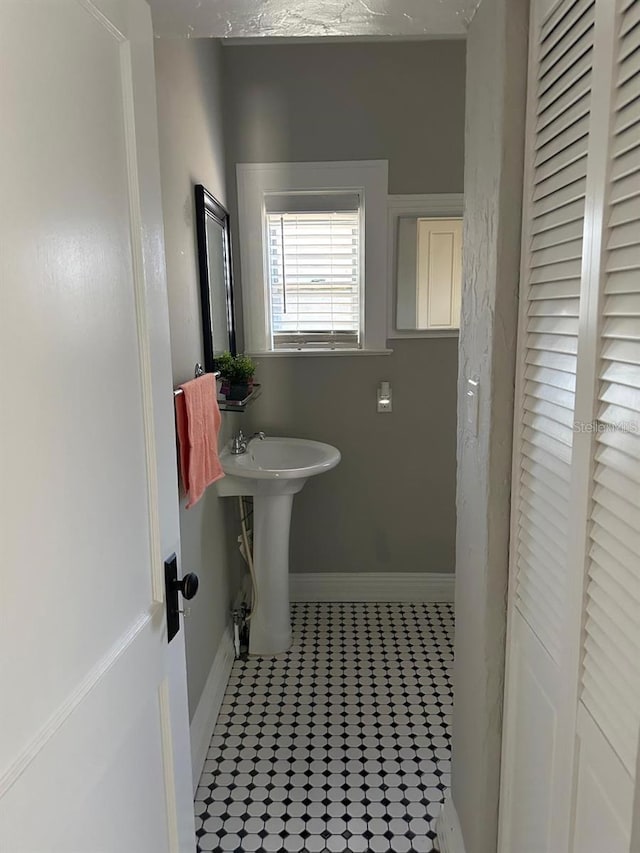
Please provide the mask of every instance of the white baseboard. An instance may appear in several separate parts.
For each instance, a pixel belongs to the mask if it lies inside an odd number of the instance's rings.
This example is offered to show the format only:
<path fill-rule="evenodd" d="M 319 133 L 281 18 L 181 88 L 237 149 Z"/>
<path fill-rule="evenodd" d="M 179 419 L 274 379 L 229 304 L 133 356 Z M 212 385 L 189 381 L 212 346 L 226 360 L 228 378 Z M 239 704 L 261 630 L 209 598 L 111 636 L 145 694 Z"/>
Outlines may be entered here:
<path fill-rule="evenodd" d="M 235 653 L 231 631 L 227 630 L 223 635 L 202 694 L 190 725 L 192 765 L 193 771 L 193 787 L 195 792 L 201 775 L 213 732 L 223 699 L 235 657 Z"/>
<path fill-rule="evenodd" d="M 440 853 L 465 853 L 464 843 L 457 813 L 450 794 L 448 794 L 446 798 L 441 812 L 436 822 L 436 829 Z"/>
<path fill-rule="evenodd" d="M 328 572 L 290 574 L 290 597 L 292 602 L 454 602 L 455 574 L 439 573 L 349 573 Z"/>

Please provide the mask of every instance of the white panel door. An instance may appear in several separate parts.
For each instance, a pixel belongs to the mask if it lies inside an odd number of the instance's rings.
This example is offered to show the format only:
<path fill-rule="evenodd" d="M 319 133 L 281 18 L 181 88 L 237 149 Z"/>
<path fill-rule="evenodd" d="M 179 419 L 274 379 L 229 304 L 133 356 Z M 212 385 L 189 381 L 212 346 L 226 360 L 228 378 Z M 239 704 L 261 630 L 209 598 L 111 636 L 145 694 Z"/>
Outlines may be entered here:
<path fill-rule="evenodd" d="M 156 853 L 194 850 L 183 645 L 166 643 L 163 559 L 179 547 L 173 411 L 158 161 L 151 19 L 143 0 L 2 0 L 0 7 L 0 113 L 3 127 L 0 142 L 0 400 L 0 540 L 2 545 L 0 643 L 1 725 L 0 734 L 0 849 L 9 853 Z"/>

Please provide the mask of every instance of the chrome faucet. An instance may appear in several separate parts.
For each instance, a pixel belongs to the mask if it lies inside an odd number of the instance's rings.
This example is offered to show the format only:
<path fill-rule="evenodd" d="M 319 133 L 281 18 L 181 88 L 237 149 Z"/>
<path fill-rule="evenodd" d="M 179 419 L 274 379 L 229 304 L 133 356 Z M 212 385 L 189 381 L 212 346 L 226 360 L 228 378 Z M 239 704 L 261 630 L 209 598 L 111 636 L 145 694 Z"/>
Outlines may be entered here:
<path fill-rule="evenodd" d="M 257 432 L 248 437 L 246 437 L 241 429 L 240 429 L 237 435 L 233 437 L 231 444 L 231 455 L 240 455 L 246 452 L 250 443 L 254 438 L 258 438 L 261 440 L 265 440 L 265 433 L 262 431 Z"/>

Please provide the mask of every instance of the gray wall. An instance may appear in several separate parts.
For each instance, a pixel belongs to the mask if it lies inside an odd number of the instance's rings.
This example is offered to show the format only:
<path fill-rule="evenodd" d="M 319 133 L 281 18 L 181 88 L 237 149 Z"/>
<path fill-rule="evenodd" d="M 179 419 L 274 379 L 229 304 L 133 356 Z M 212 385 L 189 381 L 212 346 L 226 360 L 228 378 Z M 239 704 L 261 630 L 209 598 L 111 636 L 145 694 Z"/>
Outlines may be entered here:
<path fill-rule="evenodd" d="M 194 215 L 193 183 L 204 183 L 223 204 L 226 198 L 224 152 L 222 130 L 219 46 L 211 40 L 156 40 L 155 45 L 163 205 L 164 214 L 173 375 L 175 385 L 193 377 L 194 363 L 203 361 Z M 190 713 L 194 713 L 228 619 L 229 606 L 241 574 L 238 567 L 234 571 L 233 507 L 217 497 L 215 489 L 209 488 L 199 503 L 190 510 L 185 510 L 185 501 L 181 500 L 180 519 L 183 572 L 195 571 L 200 577 L 200 590 L 191 607 L 191 616 L 185 620 L 187 667 Z M 227 440 L 233 425 L 229 423 L 230 416 L 224 414 L 220 442 Z"/>
<path fill-rule="evenodd" d="M 234 174 L 234 163 L 241 162 L 388 159 L 390 193 L 461 192 L 463 187 L 465 54 L 464 41 L 433 41 L 429 42 L 321 44 L 222 47 L 225 84 L 225 136 L 230 174 Z"/>
<path fill-rule="evenodd" d="M 251 412 L 252 425 L 269 433 L 315 438 L 340 448 L 343 458 L 338 468 L 309 482 L 294 501 L 291 535 L 291 572 L 354 571 L 382 572 L 405 571 L 453 571 L 455 472 L 456 337 L 430 341 L 428 345 L 419 340 L 403 341 L 392 356 L 259 359 L 259 374 L 267 388 Z M 383 415 L 376 413 L 376 390 L 380 380 L 389 380 L 393 388 L 393 414 Z"/>
<path fill-rule="evenodd" d="M 456 566 L 456 625 L 454 687 L 452 793 L 467 853 L 496 853 L 497 838 L 508 558 L 512 424 L 523 161 L 525 82 L 527 50 L 527 0 L 483 0 L 470 28 L 468 40 L 463 318 L 460 338 L 457 537 Z M 480 378 L 479 433 L 477 439 L 467 430 L 464 408 L 464 380 L 474 374 Z"/>
<path fill-rule="evenodd" d="M 457 339 L 392 341 L 392 356 L 280 357 L 260 359 L 258 375 L 265 392 L 244 417 L 243 427 L 328 441 L 341 449 L 344 458 L 336 470 L 311 482 L 295 500 L 291 549 L 291 571 L 453 571 L 455 535 L 455 466 Z M 235 210 L 235 163 L 242 162 L 389 159 L 390 193 L 462 192 L 463 158 L 465 43 L 457 41 L 415 43 L 321 44 L 224 47 L 225 137 L 230 202 Z M 393 414 L 377 414 L 375 392 L 381 379 L 393 382 Z"/>

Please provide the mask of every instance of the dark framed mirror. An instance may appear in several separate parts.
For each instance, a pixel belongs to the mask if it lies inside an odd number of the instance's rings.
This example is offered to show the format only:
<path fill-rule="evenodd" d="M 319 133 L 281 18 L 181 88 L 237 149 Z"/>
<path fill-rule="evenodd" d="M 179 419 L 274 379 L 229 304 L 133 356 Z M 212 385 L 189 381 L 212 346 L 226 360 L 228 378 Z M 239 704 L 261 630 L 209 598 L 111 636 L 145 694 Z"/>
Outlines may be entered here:
<path fill-rule="evenodd" d="M 202 185 L 198 184 L 195 189 L 198 258 L 201 300 L 205 371 L 212 372 L 215 368 L 215 359 L 226 351 L 236 354 L 236 345 L 229 214 L 222 204 Z"/>

